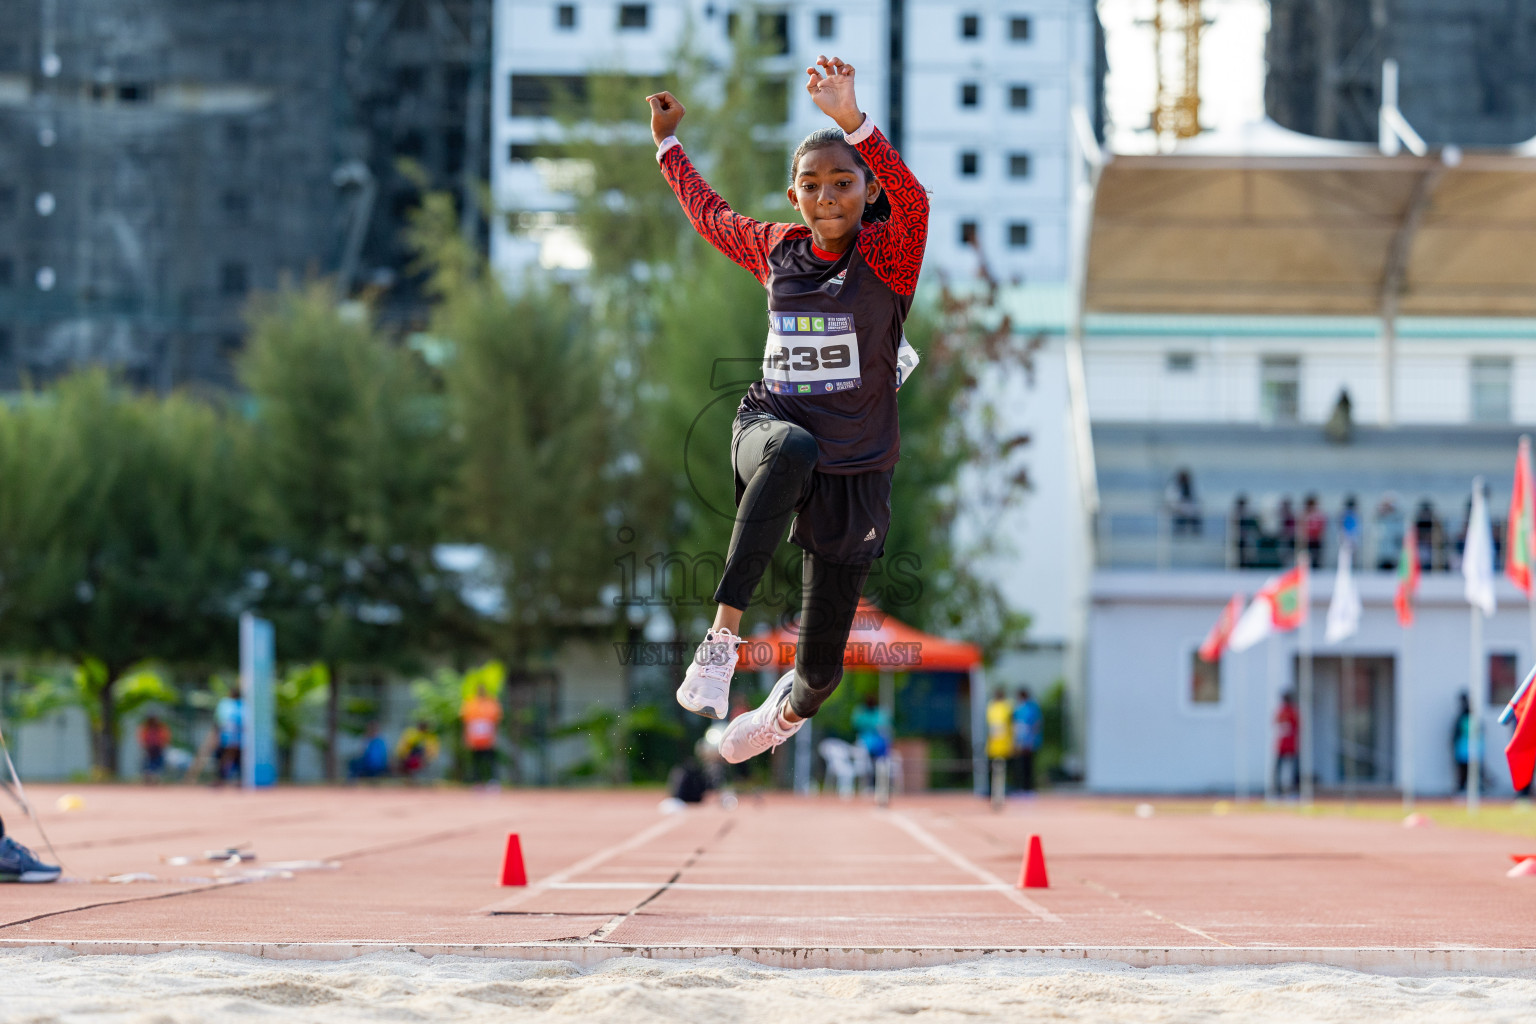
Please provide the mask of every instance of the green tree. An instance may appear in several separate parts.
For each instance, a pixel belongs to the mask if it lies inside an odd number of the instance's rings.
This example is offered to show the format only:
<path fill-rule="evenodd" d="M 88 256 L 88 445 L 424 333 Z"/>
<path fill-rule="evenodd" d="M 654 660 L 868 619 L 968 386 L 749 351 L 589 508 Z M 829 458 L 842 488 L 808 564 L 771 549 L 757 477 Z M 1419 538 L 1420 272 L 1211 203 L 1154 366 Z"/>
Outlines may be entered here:
<path fill-rule="evenodd" d="M 455 577 L 437 565 L 432 552 L 442 533 L 440 494 L 451 473 L 440 395 L 429 371 L 413 353 L 383 337 L 366 309 L 356 304 L 337 305 L 329 288 L 315 285 L 270 296 L 253 310 L 251 338 L 238 369 L 254 405 L 256 504 L 266 549 L 255 603 L 274 623 L 279 651 L 285 660 L 320 663 L 329 677 L 324 749 L 327 778 L 337 777 L 336 740 L 341 724 L 343 682 L 349 669 L 409 668 L 428 651 L 446 646 L 468 628 Z"/>
<path fill-rule="evenodd" d="M 130 394 L 99 371 L 68 378 L 46 392 L 32 392 L 0 410 L 0 634 L 8 647 L 20 653 L 55 656 L 83 667 L 77 690 L 91 705 L 96 770 L 111 775 L 117 762 L 119 699 L 143 689 L 127 669 L 149 658 L 171 663 L 208 660 L 233 647 L 247 524 L 245 441 L 240 423 L 206 403 L 179 394 L 166 398 Z"/>
<path fill-rule="evenodd" d="M 443 369 L 453 471 L 446 494 L 455 536 L 486 549 L 488 576 L 505 599 L 489 626 L 515 674 L 586 622 L 614 573 L 605 540 L 619 476 L 607 368 L 611 357 L 593 335 L 588 308 L 563 287 L 532 279 L 509 293 L 481 255 L 463 242 L 450 196 L 429 193 L 414 220 L 412 233 L 435 300 L 430 332 L 448 347 Z"/>

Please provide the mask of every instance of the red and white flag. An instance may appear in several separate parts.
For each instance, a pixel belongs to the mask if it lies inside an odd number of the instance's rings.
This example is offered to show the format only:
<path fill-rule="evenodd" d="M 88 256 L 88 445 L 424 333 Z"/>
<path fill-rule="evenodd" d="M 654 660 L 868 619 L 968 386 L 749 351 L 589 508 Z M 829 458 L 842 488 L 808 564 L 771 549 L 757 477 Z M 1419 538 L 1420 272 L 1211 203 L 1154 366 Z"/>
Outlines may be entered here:
<path fill-rule="evenodd" d="M 1228 644 L 1229 639 L 1242 613 L 1244 604 L 1241 594 L 1232 597 L 1224 608 L 1218 620 L 1213 626 L 1198 650 L 1198 656 L 1201 660 L 1213 663 L 1219 661 Z"/>

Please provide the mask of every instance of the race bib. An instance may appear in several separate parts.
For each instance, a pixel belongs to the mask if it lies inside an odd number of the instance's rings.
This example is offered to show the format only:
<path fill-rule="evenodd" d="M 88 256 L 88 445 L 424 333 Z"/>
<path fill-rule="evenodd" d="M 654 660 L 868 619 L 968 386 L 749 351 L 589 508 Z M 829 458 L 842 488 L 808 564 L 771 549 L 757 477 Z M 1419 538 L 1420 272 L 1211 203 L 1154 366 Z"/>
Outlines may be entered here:
<path fill-rule="evenodd" d="M 763 365 L 763 382 L 768 389 L 778 394 L 795 395 L 826 394 L 858 388 L 862 385 L 857 337 L 852 316 L 769 311 L 770 325 Z"/>

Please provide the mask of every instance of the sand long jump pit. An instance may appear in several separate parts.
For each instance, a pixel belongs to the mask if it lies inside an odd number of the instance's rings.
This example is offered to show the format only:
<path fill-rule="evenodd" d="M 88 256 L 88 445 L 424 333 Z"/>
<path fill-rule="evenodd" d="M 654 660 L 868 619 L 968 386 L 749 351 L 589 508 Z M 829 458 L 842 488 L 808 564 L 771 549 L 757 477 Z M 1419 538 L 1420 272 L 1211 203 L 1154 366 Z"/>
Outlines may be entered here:
<path fill-rule="evenodd" d="M 771 795 L 664 816 L 656 793 L 540 791 L 488 794 L 426 789 L 283 790 L 267 793 L 108 787 L 34 792 L 34 801 L 66 867 L 66 882 L 0 888 L 0 1021 L 455 1020 L 719 1021 L 1016 1020 L 1529 1020 L 1536 1012 L 1536 878 L 1506 878 L 1510 854 L 1530 842 L 1488 832 L 1282 813 L 1210 813 L 1209 801 L 1139 818 L 1128 802 L 1054 798 L 1011 802 L 1001 815 L 964 795 L 899 800 L 887 810 L 860 801 Z M 1051 882 L 1046 890 L 1014 887 L 1030 834 L 1042 836 Z M 496 885 L 508 831 L 519 833 L 530 885 L 506 889 Z M 204 853 L 236 847 L 256 857 L 233 865 L 204 861 Z M 13 834 L 31 844 L 30 826 L 5 816 Z"/>

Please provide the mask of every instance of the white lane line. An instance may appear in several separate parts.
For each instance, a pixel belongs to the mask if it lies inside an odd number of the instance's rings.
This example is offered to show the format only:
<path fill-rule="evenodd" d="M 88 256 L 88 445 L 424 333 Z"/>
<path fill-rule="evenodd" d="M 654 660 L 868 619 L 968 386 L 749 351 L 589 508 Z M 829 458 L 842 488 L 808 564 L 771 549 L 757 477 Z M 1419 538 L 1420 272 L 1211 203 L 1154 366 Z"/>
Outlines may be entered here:
<path fill-rule="evenodd" d="M 613 858 L 647 843 L 679 825 L 686 817 L 682 815 L 671 815 L 621 842 L 605 848 L 570 866 L 530 885 L 523 891 L 478 909 L 473 913 L 492 913 L 511 909 L 548 890 L 565 884 L 571 877 L 584 873 Z M 657 882 L 647 887 L 659 890 L 666 882 Z"/>
<path fill-rule="evenodd" d="M 812 884 L 644 882 L 617 881 L 613 882 L 559 882 L 546 885 L 547 889 L 596 891 L 611 890 L 650 890 L 665 889 L 669 891 L 818 893 L 867 892 L 985 892 L 996 889 L 992 884 Z"/>
<path fill-rule="evenodd" d="M 1062 918 L 1025 896 L 1006 881 L 976 864 L 948 846 L 901 812 L 897 811 L 884 811 L 880 816 L 890 821 L 908 833 L 914 839 L 946 860 L 958 869 L 986 883 L 984 887 L 992 890 L 1005 897 L 1043 921 L 1051 923 L 1062 923 Z"/>

